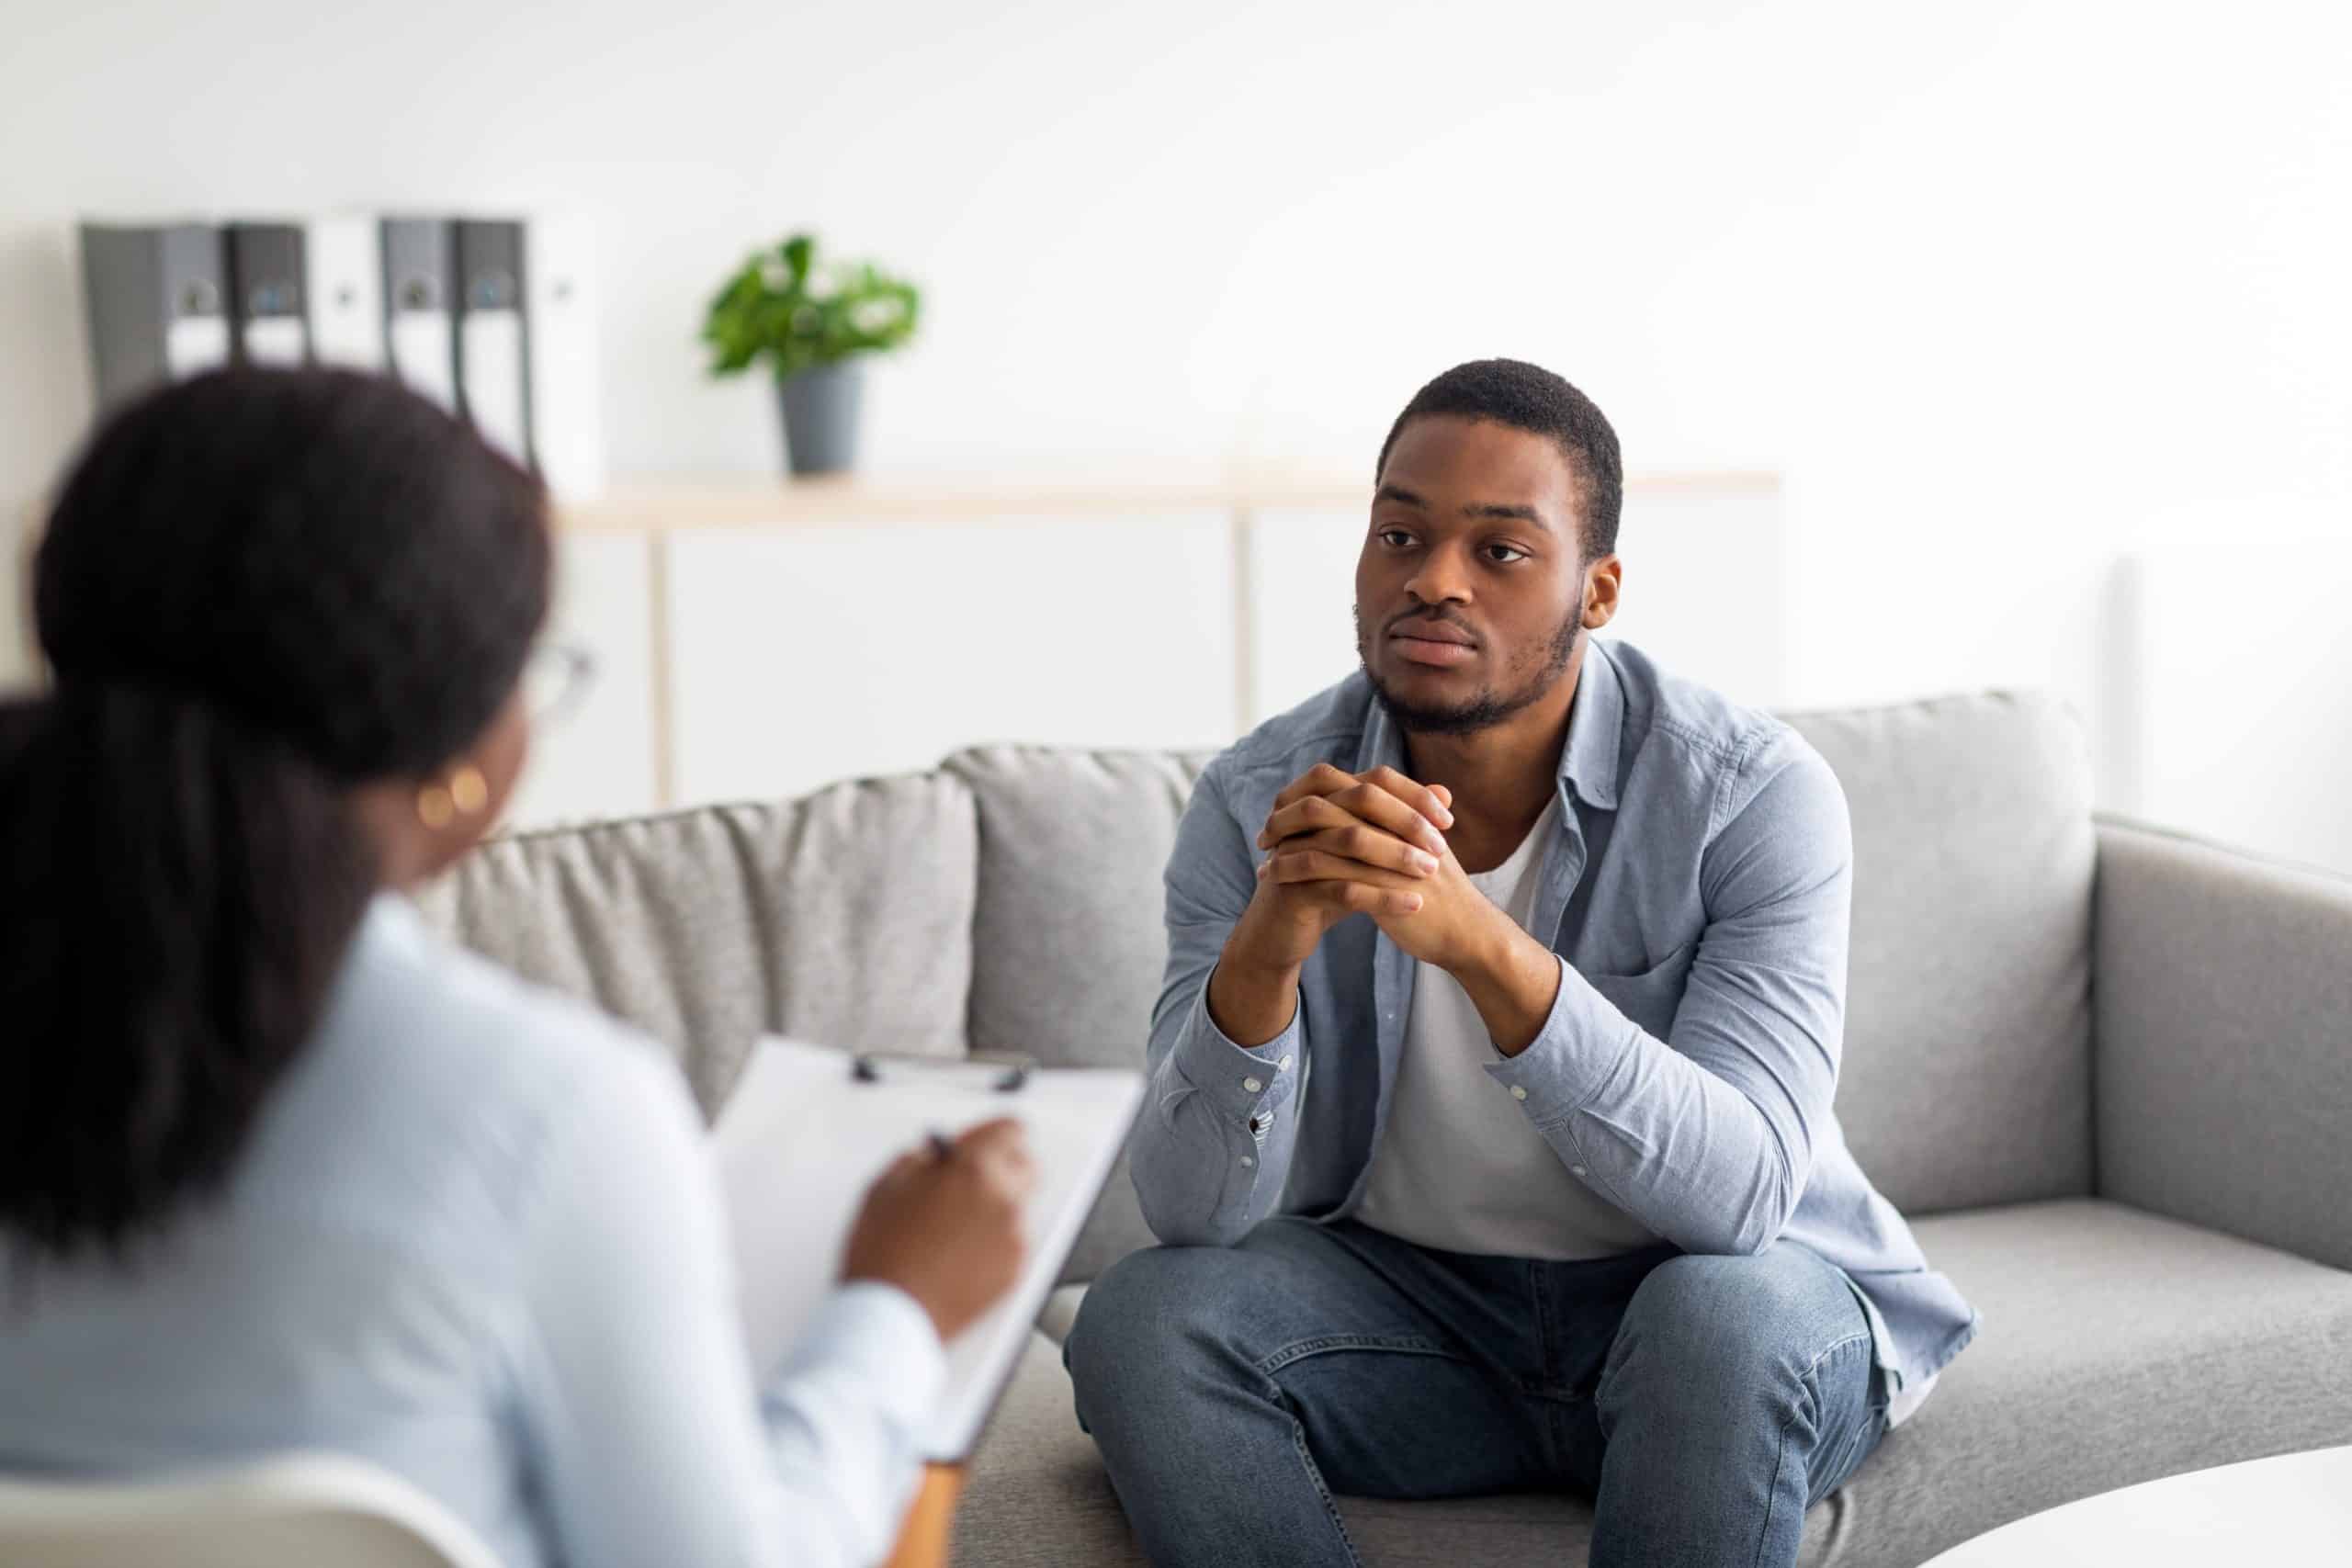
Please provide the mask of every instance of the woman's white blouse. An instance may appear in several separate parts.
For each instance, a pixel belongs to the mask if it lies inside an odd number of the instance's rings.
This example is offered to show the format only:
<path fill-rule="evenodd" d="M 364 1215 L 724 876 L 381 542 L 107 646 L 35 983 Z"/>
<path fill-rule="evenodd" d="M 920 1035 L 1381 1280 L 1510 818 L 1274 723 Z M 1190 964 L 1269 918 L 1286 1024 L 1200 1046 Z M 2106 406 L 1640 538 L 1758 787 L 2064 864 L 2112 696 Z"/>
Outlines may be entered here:
<path fill-rule="evenodd" d="M 918 1470 L 917 1435 L 944 1380 L 943 1354 L 926 1315 L 902 1292 L 871 1284 L 840 1290 L 787 1365 L 756 1386 L 736 1318 L 725 1224 L 700 1122 L 678 1074 L 662 1049 L 590 1010 L 534 988 L 431 937 L 408 904 L 386 896 L 367 915 L 318 1036 L 273 1094 L 225 1190 L 180 1214 L 127 1262 L 36 1263 L 0 1237 L 0 1469 L 110 1477 L 181 1471 L 293 1450 L 337 1450 L 399 1472 L 468 1520 L 510 1567 L 871 1563 L 888 1550 Z"/>

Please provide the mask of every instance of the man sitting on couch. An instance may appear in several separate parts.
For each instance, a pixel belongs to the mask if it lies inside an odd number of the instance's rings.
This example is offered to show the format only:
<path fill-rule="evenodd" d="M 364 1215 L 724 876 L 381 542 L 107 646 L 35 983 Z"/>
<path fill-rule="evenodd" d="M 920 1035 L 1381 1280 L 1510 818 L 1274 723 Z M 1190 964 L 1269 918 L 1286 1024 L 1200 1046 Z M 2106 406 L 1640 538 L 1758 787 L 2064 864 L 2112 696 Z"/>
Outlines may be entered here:
<path fill-rule="evenodd" d="M 1634 649 L 1590 642 L 1619 603 L 1620 447 L 1598 407 L 1540 367 L 1498 359 L 1459 366 L 1420 389 L 1387 436 L 1355 584 L 1361 671 L 1219 755 L 1198 782 L 1166 874 L 1170 963 L 1149 1043 L 1151 1082 L 1132 1161 L 1144 1213 L 1166 1246 L 1130 1256 L 1090 1289 L 1067 1348 L 1080 1411 L 1152 1562 L 1224 1565 L 1354 1563 L 1333 1493 L 1412 1499 L 1558 1487 L 1595 1497 L 1592 1563 L 1793 1563 L 1807 1507 L 1842 1483 L 1974 1334 L 1975 1316 L 1855 1164 L 1832 1111 L 1843 1028 L 1851 850 L 1844 796 L 1828 766 L 1785 726 L 1665 675 Z"/>

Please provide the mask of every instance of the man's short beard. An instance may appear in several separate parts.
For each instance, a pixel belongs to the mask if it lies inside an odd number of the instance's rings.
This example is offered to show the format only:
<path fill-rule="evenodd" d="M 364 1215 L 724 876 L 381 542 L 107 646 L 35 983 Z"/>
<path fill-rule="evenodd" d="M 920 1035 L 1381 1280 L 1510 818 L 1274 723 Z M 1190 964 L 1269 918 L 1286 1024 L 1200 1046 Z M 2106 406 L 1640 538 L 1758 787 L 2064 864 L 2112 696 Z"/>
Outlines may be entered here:
<path fill-rule="evenodd" d="M 1359 658 L 1377 696 L 1400 728 L 1408 734 L 1448 737 L 1470 735 L 1491 728 L 1540 700 L 1550 691 L 1573 659 L 1581 627 L 1581 606 L 1572 608 L 1526 678 L 1507 693 L 1490 686 L 1481 690 L 1464 703 L 1446 707 L 1415 705 L 1400 699 L 1387 688 L 1371 664 L 1369 638 L 1360 607 L 1356 613 Z"/>

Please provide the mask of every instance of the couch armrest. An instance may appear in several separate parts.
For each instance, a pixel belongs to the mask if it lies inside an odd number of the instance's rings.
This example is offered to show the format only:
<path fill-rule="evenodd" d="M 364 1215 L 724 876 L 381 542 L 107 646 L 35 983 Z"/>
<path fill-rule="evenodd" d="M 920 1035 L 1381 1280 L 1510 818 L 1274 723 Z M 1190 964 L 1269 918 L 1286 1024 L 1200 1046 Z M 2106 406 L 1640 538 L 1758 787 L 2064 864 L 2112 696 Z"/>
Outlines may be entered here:
<path fill-rule="evenodd" d="M 2352 882 L 2290 869 L 2205 843 L 2118 821 L 2101 820 L 2098 834 L 2094 987 L 2098 1185 L 2103 1196 L 2352 1269 Z"/>

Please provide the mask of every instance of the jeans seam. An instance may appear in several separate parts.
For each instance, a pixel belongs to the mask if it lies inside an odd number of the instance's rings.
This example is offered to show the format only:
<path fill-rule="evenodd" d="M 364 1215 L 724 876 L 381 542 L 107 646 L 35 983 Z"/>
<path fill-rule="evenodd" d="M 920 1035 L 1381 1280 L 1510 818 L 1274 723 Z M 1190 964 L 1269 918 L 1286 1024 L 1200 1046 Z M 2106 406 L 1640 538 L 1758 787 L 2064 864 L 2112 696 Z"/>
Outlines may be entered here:
<path fill-rule="evenodd" d="M 1766 1510 L 1752 1562 L 1762 1564 L 1764 1550 L 1770 1539 L 1773 1512 L 1779 1497 L 1781 1473 L 1785 1465 L 1788 1433 L 1797 1412 L 1793 1407 L 1781 1422 L 1778 1435 L 1773 1481 L 1768 1491 Z M 1799 1378 L 1818 1416 L 1819 1394 L 1816 1379 L 1819 1368 L 1832 1356 L 1859 1343 L 1870 1343 L 1872 1336 L 1867 1331 L 1838 1340 L 1819 1352 Z M 1811 1479 L 1808 1475 L 1806 1493 L 1810 1504 Z"/>
<path fill-rule="evenodd" d="M 1428 1356 L 1454 1360 L 1463 1359 L 1425 1338 L 1415 1336 L 1330 1335 L 1298 1341 L 1271 1353 L 1257 1363 L 1257 1371 L 1267 1380 L 1275 1402 L 1290 1411 L 1289 1398 L 1273 1374 L 1289 1366 L 1321 1354 L 1358 1350 Z M 1293 1447 L 1316 1489 L 1350 1562 L 1361 1567 L 1362 1561 L 1353 1545 L 1343 1518 L 1313 1456 L 1303 1423 L 1292 1410 Z"/>
<path fill-rule="evenodd" d="M 1546 1375 L 1550 1372 L 1553 1337 L 1549 1300 L 1545 1288 L 1544 1267 L 1540 1262 L 1530 1260 L 1527 1265 L 1537 1335 L 1540 1372 Z"/>
<path fill-rule="evenodd" d="M 1256 1363 L 1256 1370 L 1268 1377 L 1284 1368 L 1317 1355 L 1351 1350 L 1370 1350 L 1388 1353 L 1421 1355 L 1456 1360 L 1463 1359 L 1429 1339 L 1412 1336 L 1340 1335 L 1320 1337 L 1298 1341 L 1270 1353 Z"/>
<path fill-rule="evenodd" d="M 1821 1365 L 1832 1356 L 1857 1343 L 1871 1341 L 1872 1336 L 1866 1330 L 1834 1342 L 1817 1354 L 1801 1376 L 1801 1381 L 1810 1382 L 1815 1376 Z"/>
<path fill-rule="evenodd" d="M 1292 1418 L 1294 1448 L 1310 1481 L 1315 1487 L 1350 1562 L 1361 1566 L 1362 1561 L 1354 1547 L 1340 1513 L 1310 1450 L 1304 1425 L 1294 1413 Z M 1286 1404 L 1286 1400 L 1276 1384 L 1276 1398 Z"/>

